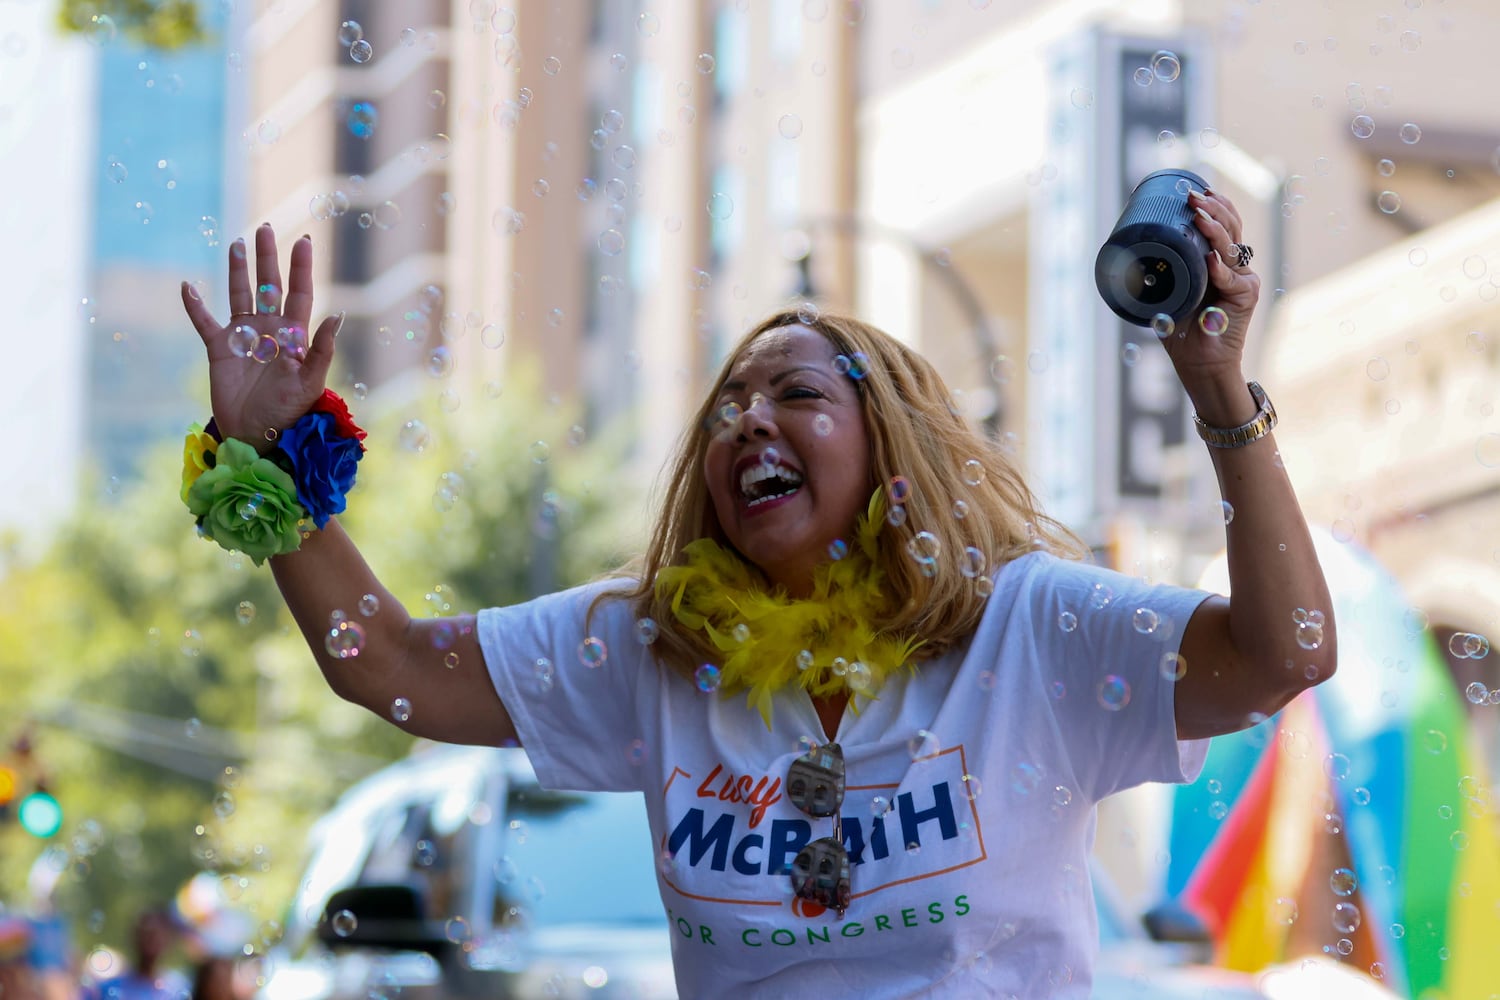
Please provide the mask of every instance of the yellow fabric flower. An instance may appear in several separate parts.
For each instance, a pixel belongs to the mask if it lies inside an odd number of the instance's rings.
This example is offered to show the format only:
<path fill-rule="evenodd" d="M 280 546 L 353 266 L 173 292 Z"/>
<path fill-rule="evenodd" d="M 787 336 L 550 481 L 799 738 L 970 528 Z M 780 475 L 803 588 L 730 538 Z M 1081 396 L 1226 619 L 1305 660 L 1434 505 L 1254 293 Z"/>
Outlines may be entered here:
<path fill-rule="evenodd" d="M 219 443 L 214 437 L 206 433 L 202 425 L 193 424 L 185 438 L 183 454 L 183 466 L 180 495 L 182 500 L 186 505 L 191 487 L 203 473 L 215 466 Z"/>

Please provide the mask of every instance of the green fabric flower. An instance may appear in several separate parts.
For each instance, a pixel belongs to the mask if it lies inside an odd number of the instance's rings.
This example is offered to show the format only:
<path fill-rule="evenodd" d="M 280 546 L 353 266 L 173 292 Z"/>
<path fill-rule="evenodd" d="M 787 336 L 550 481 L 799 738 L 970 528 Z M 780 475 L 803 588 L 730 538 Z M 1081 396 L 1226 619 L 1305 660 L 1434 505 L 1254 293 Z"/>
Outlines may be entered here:
<path fill-rule="evenodd" d="M 307 514 L 297 500 L 294 479 L 270 459 L 261 457 L 251 445 L 230 437 L 219 445 L 215 466 L 199 475 L 188 490 L 187 507 L 198 519 L 200 533 L 227 549 L 242 551 L 259 567 L 268 556 L 295 551 L 302 543 L 298 524 Z"/>

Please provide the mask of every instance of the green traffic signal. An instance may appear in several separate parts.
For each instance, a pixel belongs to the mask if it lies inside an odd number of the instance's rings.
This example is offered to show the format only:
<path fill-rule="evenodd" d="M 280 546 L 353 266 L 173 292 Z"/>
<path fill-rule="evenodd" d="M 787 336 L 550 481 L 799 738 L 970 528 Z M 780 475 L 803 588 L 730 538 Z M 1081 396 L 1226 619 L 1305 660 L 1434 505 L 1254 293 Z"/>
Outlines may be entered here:
<path fill-rule="evenodd" d="M 63 820 L 62 808 L 56 799 L 46 792 L 38 791 L 23 798 L 17 807 L 17 817 L 21 826 L 30 834 L 39 838 L 48 838 L 56 834 L 61 827 Z"/>

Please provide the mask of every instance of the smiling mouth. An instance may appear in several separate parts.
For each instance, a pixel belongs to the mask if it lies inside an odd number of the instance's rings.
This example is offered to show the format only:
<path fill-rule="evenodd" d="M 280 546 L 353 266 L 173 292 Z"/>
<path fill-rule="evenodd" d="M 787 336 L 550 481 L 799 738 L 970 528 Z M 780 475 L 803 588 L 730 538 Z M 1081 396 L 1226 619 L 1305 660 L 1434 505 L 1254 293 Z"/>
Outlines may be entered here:
<path fill-rule="evenodd" d="M 738 485 L 740 496 L 750 509 L 793 495 L 799 491 L 804 480 L 799 472 L 779 463 L 769 466 L 762 463 L 757 463 L 746 467 L 740 474 Z"/>

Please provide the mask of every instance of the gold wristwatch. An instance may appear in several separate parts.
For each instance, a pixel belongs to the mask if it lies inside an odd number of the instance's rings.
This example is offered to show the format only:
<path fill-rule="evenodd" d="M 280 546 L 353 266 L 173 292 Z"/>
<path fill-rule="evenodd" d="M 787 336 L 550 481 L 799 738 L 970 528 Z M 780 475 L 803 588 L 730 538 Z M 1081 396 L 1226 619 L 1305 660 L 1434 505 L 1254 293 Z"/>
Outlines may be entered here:
<path fill-rule="evenodd" d="M 1248 422 L 1236 427 L 1227 429 L 1209 426 L 1195 412 L 1194 422 L 1199 435 L 1211 447 L 1229 449 L 1244 447 L 1270 434 L 1277 424 L 1277 414 L 1269 398 L 1257 381 L 1248 381 L 1247 387 L 1259 409 L 1254 418 Z"/>

